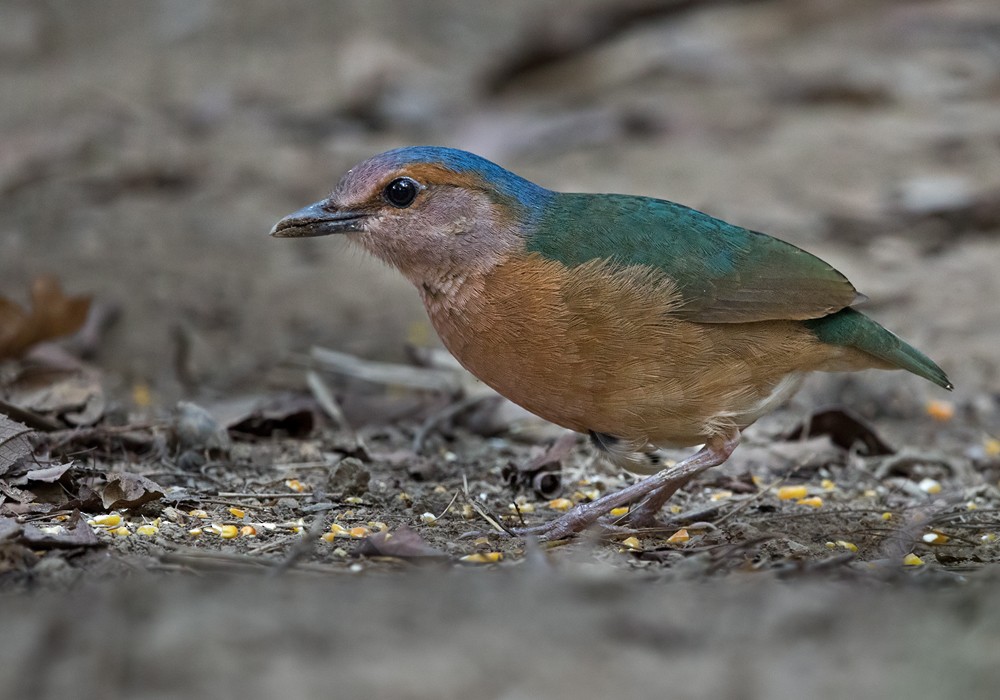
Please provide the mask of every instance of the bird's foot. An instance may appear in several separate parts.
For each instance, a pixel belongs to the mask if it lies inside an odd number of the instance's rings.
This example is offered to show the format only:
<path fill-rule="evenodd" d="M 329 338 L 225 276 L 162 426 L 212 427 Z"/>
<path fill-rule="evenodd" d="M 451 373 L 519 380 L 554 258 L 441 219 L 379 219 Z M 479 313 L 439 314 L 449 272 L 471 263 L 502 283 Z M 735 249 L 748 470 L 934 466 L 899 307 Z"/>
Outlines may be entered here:
<path fill-rule="evenodd" d="M 735 431 L 731 436 L 709 440 L 701 450 L 690 457 L 639 482 L 590 502 L 578 505 L 551 521 L 535 526 L 508 529 L 508 533 L 514 536 L 534 536 L 549 541 L 564 539 L 580 533 L 596 524 L 636 529 L 659 526 L 656 518 L 664 503 L 679 489 L 700 473 L 725 461 L 739 443 L 739 433 Z M 605 522 L 604 518 L 611 510 L 642 499 L 640 503 L 621 519 Z"/>

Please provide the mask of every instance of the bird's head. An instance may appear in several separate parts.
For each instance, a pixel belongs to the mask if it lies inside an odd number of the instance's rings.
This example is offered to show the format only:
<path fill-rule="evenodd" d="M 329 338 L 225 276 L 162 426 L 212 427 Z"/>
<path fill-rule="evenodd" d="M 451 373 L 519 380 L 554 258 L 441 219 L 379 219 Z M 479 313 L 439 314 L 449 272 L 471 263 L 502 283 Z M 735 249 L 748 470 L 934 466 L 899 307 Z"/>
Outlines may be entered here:
<path fill-rule="evenodd" d="M 409 147 L 381 153 L 359 164 L 346 173 L 329 196 L 278 221 L 270 234 L 279 237 L 306 237 L 343 234 L 389 264 L 393 264 L 416 284 L 457 268 L 493 266 L 507 253 L 522 248 L 524 233 L 538 217 L 551 193 L 483 158 L 467 152 L 439 147 Z"/>

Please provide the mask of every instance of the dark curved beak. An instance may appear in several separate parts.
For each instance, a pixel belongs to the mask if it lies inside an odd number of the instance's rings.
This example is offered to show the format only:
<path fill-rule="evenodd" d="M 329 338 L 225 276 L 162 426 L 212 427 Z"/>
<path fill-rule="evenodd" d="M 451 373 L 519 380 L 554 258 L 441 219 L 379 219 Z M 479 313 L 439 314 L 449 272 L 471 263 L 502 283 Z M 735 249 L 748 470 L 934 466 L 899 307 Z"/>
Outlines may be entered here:
<path fill-rule="evenodd" d="M 313 237 L 364 231 L 363 224 L 368 215 L 354 211 L 340 211 L 330 208 L 327 199 L 303 208 L 283 218 L 275 224 L 270 233 L 274 237 Z"/>

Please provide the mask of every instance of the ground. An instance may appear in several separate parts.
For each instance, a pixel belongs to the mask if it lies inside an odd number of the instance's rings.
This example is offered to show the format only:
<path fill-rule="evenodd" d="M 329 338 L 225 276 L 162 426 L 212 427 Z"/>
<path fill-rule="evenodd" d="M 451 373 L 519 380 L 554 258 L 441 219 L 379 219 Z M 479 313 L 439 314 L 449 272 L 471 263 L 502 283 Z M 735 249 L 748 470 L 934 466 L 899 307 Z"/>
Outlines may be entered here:
<path fill-rule="evenodd" d="M 679 697 L 978 697 L 996 680 L 999 616 L 989 603 L 1000 558 L 1000 312 L 1000 59 L 1000 14 L 994 2 L 859 1 L 493 3 L 247 2 L 236 16 L 222 3 L 105 3 L 99 8 L 23 0 L 0 6 L 0 69 L 9 98 L 0 105 L 0 296 L 25 308 L 35 285 L 36 315 L 0 311 L 0 553 L 0 608 L 5 628 L 0 686 L 33 698 L 116 693 L 133 697 L 327 695 L 350 697 L 551 697 L 666 694 Z M 815 376 L 792 402 L 751 428 L 729 463 L 700 477 L 667 505 L 662 528 L 636 533 L 596 532 L 563 544 L 507 537 L 493 525 L 534 524 L 635 479 L 596 459 L 589 445 L 502 402 L 447 361 L 406 281 L 335 240 L 279 241 L 265 235 L 277 218 L 321 197 L 353 163 L 380 150 L 414 143 L 438 143 L 474 150 L 554 190 L 633 192 L 672 199 L 800 245 L 834 264 L 870 298 L 866 311 L 941 363 L 957 386 L 952 394 L 897 371 Z"/>

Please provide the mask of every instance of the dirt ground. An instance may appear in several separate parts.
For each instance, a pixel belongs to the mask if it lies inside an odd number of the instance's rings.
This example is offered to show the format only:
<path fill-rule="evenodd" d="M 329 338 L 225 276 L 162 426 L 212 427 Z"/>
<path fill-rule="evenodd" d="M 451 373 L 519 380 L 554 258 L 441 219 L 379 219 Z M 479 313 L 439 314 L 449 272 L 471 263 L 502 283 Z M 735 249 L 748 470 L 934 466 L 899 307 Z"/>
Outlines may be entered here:
<path fill-rule="evenodd" d="M 308 697 L 437 698 L 634 697 L 988 697 L 1000 675 L 1000 618 L 993 603 L 1000 550 L 1000 6 L 991 0 L 525 1 L 501 3 L 269 2 L 107 2 L 100 5 L 13 0 L 0 4 L 0 203 L 0 297 L 37 310 L 31 323 L 0 307 L 0 481 L 0 687 L 12 697 Z M 387 148 L 421 142 L 473 150 L 552 189 L 638 193 L 672 199 L 800 245 L 831 262 L 871 298 L 864 310 L 938 361 L 957 386 L 951 394 L 902 372 L 815 376 L 790 403 L 753 426 L 729 462 L 698 479 L 667 506 L 662 528 L 638 533 L 597 533 L 554 545 L 503 536 L 493 525 L 534 524 L 634 480 L 596 459 L 589 445 L 493 396 L 444 356 L 408 283 L 337 240 L 271 240 L 266 234 L 278 218 L 323 196 L 354 162 Z"/>

